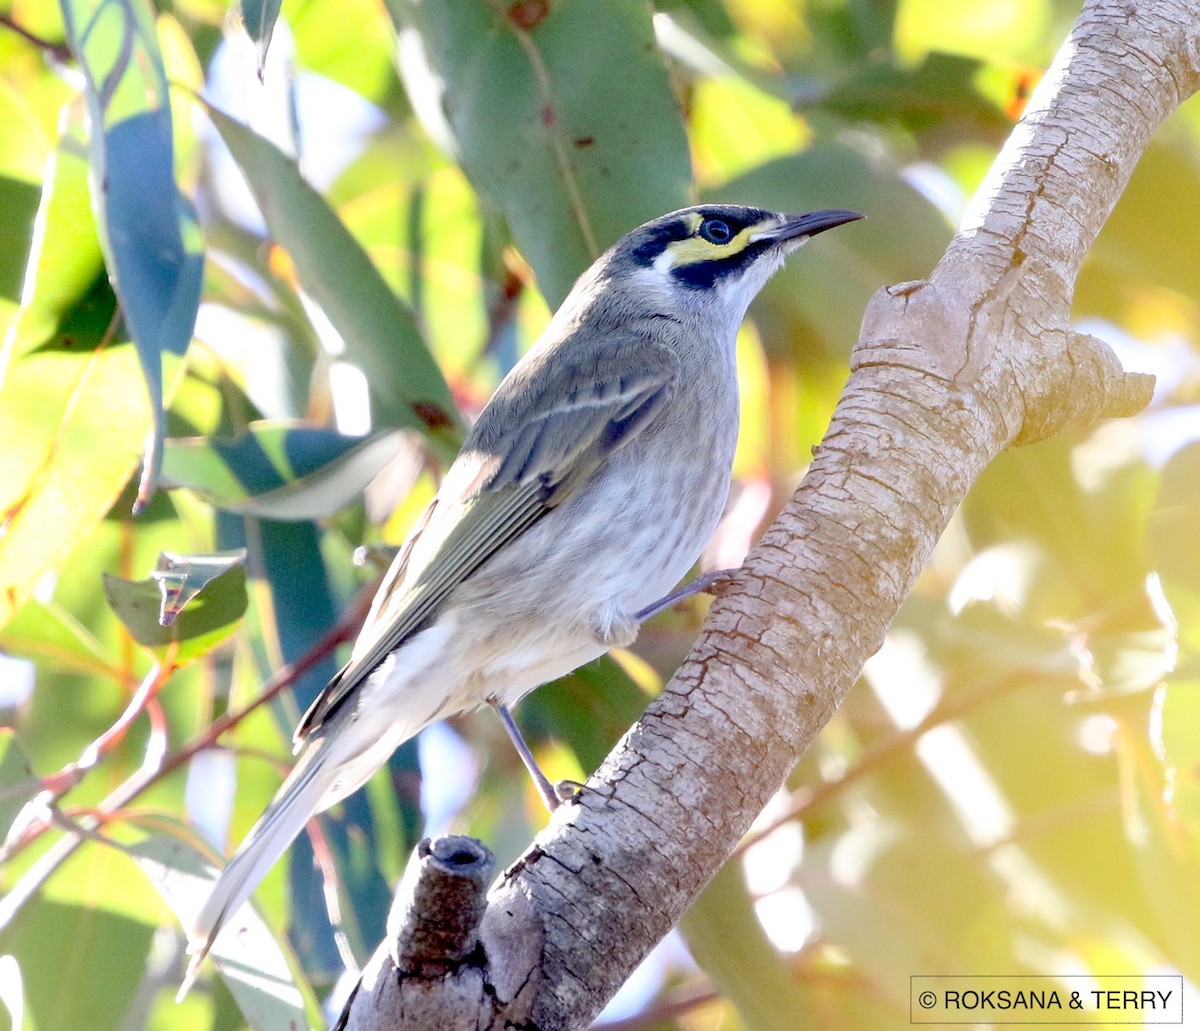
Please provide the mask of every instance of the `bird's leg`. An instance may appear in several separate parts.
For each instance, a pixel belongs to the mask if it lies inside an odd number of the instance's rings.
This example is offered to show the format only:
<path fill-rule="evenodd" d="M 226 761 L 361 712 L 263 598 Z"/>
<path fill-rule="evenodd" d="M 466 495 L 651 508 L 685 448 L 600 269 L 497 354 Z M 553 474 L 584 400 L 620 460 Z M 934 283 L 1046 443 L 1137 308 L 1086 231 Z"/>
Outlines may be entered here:
<path fill-rule="evenodd" d="M 572 798 L 582 786 L 572 781 L 551 782 L 541 770 L 507 706 L 492 703 L 513 745 L 530 775 L 548 810 L 553 813 L 559 804 Z M 740 573 L 739 569 L 718 569 L 697 577 L 643 609 L 633 614 L 629 630 L 632 637 L 637 626 L 682 600 L 695 594 L 710 591 L 716 586 L 733 579 Z M 624 642 L 608 639 L 615 635 L 610 634 L 603 639 L 607 645 L 619 645 Z"/>
<path fill-rule="evenodd" d="M 552 784 L 540 769 L 531 750 L 525 741 L 508 707 L 501 704 L 493 704 L 495 709 L 512 743 L 535 784 L 548 810 L 553 813 L 560 803 L 576 794 L 580 785 L 567 781 Z"/>
<path fill-rule="evenodd" d="M 652 617 L 675 605 L 681 600 L 699 593 L 709 592 L 716 585 L 733 580 L 740 574 L 740 569 L 719 569 L 701 575 L 690 581 L 634 614 L 634 619 L 639 623 L 643 623 Z"/>

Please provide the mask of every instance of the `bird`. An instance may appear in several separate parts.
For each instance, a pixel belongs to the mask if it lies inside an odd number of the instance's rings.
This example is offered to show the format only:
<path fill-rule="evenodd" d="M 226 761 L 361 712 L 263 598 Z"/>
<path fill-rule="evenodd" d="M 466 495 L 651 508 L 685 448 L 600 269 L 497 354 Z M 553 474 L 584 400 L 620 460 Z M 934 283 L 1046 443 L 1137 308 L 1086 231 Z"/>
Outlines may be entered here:
<path fill-rule="evenodd" d="M 536 767 L 509 711 L 524 695 L 615 648 L 631 645 L 643 620 L 688 593 L 711 586 L 711 576 L 669 594 L 698 560 L 727 503 L 739 420 L 735 340 L 750 303 L 788 254 L 812 237 L 865 216 L 851 210 L 822 210 L 793 216 L 741 205 L 705 204 L 662 215 L 623 236 L 582 274 L 530 351 L 505 375 L 383 578 L 348 661 L 303 715 L 294 733 L 298 761 L 216 882 L 189 931 L 190 962 L 182 995 L 223 926 L 312 818 L 360 788 L 401 743 L 436 721 L 487 705 L 495 707 L 550 809 L 560 796 Z"/>

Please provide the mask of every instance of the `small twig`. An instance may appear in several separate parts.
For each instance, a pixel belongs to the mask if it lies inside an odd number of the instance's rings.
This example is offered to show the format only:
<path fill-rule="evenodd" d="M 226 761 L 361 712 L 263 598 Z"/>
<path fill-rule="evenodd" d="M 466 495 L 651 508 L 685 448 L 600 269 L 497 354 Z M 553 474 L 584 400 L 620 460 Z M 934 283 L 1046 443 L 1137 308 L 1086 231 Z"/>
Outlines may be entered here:
<path fill-rule="evenodd" d="M 0 14 L 0 25 L 17 34 L 37 48 L 42 50 L 53 60 L 61 63 L 65 63 L 74 59 L 71 50 L 65 43 L 53 43 L 37 35 L 16 22 L 11 16 Z"/>
<path fill-rule="evenodd" d="M 81 821 L 77 831 L 58 840 L 30 868 L 0 901 L 0 931 L 4 930 L 24 905 L 74 852 L 85 840 L 78 830 L 90 831 L 127 805 L 149 787 L 179 768 L 200 752 L 214 746 L 221 734 L 239 723 L 255 710 L 292 684 L 300 676 L 325 658 L 338 644 L 354 635 L 365 616 L 371 592 L 363 591 L 354 605 L 330 632 L 294 663 L 283 667 L 266 682 L 258 697 L 241 709 L 219 717 L 174 754 L 166 758 L 156 769 L 150 770 L 143 766 L 99 803 L 93 816 Z"/>
<path fill-rule="evenodd" d="M 174 672 L 177 646 L 172 644 L 163 662 L 154 665 L 134 693 L 124 711 L 112 725 L 84 749 L 77 761 L 69 763 L 57 772 L 41 778 L 41 790 L 23 807 L 14 820 L 0 857 L 0 861 L 6 861 L 37 839 L 53 825 L 58 802 L 83 780 L 88 771 L 120 744 L 134 720 L 153 703 L 154 698 Z M 149 747 L 143 767 L 157 768 L 162 758 L 163 750 Z M 152 720 L 152 741 L 161 736 L 154 733 Z M 161 709 L 156 706 L 159 715 L 161 723 Z"/>
<path fill-rule="evenodd" d="M 1006 678 L 989 687 L 938 706 L 914 727 L 895 733 L 879 744 L 867 750 L 859 761 L 849 768 L 841 778 L 798 790 L 792 794 L 788 807 L 764 826 L 746 835 L 733 852 L 734 859 L 784 825 L 829 802 L 854 783 L 877 769 L 895 755 L 910 750 L 924 734 L 933 728 L 959 718 L 981 705 L 1005 694 L 1010 690 L 1028 685 L 1033 681 L 1022 675 Z"/>

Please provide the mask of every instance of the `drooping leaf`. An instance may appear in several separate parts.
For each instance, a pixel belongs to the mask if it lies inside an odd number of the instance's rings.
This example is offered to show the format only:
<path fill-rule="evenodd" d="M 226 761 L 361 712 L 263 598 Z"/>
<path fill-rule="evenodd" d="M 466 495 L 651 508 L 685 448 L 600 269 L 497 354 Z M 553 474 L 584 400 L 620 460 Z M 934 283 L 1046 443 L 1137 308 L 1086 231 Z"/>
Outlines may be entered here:
<path fill-rule="evenodd" d="M 328 517 L 355 499 L 398 449 L 399 435 L 396 431 L 365 437 L 351 437 L 320 427 L 281 423 L 262 422 L 251 425 L 247 432 L 231 440 L 204 438 L 168 440 L 164 462 L 164 484 L 197 489 L 216 506 L 234 512 L 281 520 L 307 520 Z"/>
<path fill-rule="evenodd" d="M 0 649 L 10 655 L 42 663 L 46 669 L 61 669 L 84 675 L 118 677 L 119 671 L 104 654 L 99 641 L 69 612 L 55 601 L 41 602 L 35 598 L 27 601 L 0 633 Z"/>
<path fill-rule="evenodd" d="M 4 938 L 3 951 L 16 956 L 24 983 L 30 1025 L 41 1031 L 66 1031 L 83 1028 L 118 1028 L 144 978 L 154 927 L 92 905 L 69 905 L 46 899 L 35 899 L 21 914 Z"/>
<path fill-rule="evenodd" d="M 210 106 L 209 114 L 250 185 L 272 235 L 291 257 L 301 284 L 344 339 L 349 359 L 360 366 L 370 383 L 377 425 L 415 427 L 444 443 L 458 439 L 459 416 L 442 376 L 425 345 L 412 314 L 384 282 L 366 254 L 319 193 L 304 180 L 296 164 L 276 146 L 243 125 Z"/>
<path fill-rule="evenodd" d="M 23 303 L 4 341 L 0 364 L 0 532 L 0 626 L 5 625 L 43 575 L 59 566 L 77 540 L 106 514 L 131 476 L 151 422 L 136 351 L 115 330 L 116 299 L 104 274 L 101 252 L 89 208 L 86 165 L 76 133 L 79 114 L 65 113 L 63 136 L 48 171 L 28 265 Z"/>
<path fill-rule="evenodd" d="M 241 15 L 247 34 L 257 45 L 257 68 L 260 79 L 263 75 L 267 53 L 276 22 L 282 5 L 282 0 L 241 0 Z"/>
<path fill-rule="evenodd" d="M 156 487 L 166 421 L 163 412 L 164 354 L 182 355 L 190 341 L 198 308 L 203 264 L 202 245 L 194 209 L 181 195 L 174 180 L 172 126 L 166 75 L 156 39 L 153 10 L 147 0 L 60 0 L 68 41 L 84 72 L 91 123 L 91 166 L 92 202 L 109 273 L 117 287 L 123 315 L 137 347 L 150 401 L 153 428 L 146 450 L 135 512 L 145 508 Z"/>
<path fill-rule="evenodd" d="M 0 728 L 0 840 L 4 839 L 17 816 L 22 810 L 26 802 L 41 790 L 41 783 L 34 776 L 31 762 L 14 731 L 8 728 Z"/>
<path fill-rule="evenodd" d="M 230 552 L 204 555 L 180 555 L 168 552 L 161 552 L 155 569 L 151 573 L 151 579 L 158 583 L 161 599 L 159 626 L 170 627 L 184 608 L 215 579 L 237 565 L 242 565 L 247 557 L 244 548 Z"/>
<path fill-rule="evenodd" d="M 251 906 L 245 906 L 231 918 L 209 954 L 253 1031 L 296 1031 L 309 1026 L 305 1015 L 304 998 L 295 983 L 280 945 Z M 196 849 L 179 838 L 160 836 L 150 838 L 132 847 L 132 854 L 184 927 L 190 926 L 210 892 L 218 872 Z"/>
<path fill-rule="evenodd" d="M 505 215 L 519 247 L 536 272 L 540 288 L 552 306 L 559 305 L 577 276 L 611 243 L 638 224 L 689 203 L 690 162 L 683 125 L 654 36 L 649 7 L 636 0 L 562 0 L 553 4 L 535 0 L 499 5 L 480 0 L 434 5 L 393 0 L 388 5 L 401 30 L 402 69 L 411 96 L 440 100 L 440 114 L 464 169 L 483 195 Z"/>
<path fill-rule="evenodd" d="M 161 658 L 171 646 L 177 646 L 174 662 L 179 665 L 209 651 L 233 632 L 247 605 L 245 571 L 241 564 L 235 564 L 211 580 L 168 625 L 163 625 L 164 598 L 159 579 L 153 577 L 140 581 L 133 581 L 107 574 L 104 578 L 104 591 L 110 605 L 135 639 Z"/>

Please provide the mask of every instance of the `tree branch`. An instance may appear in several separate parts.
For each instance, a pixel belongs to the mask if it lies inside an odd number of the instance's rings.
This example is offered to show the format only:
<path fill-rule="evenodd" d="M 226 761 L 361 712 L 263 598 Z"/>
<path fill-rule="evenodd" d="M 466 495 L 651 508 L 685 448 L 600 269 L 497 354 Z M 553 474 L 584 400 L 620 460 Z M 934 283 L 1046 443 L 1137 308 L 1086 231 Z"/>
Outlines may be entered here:
<path fill-rule="evenodd" d="M 449 836 L 420 842 L 395 898 L 389 917 L 386 937 L 367 966 L 334 1031 L 349 1031 L 397 1024 L 396 1013 L 403 1012 L 406 1026 L 443 1028 L 450 1031 L 474 1029 L 482 990 L 484 957 L 475 955 L 479 942 L 479 926 L 487 905 L 487 891 L 495 861 L 489 850 L 471 838 Z"/>
<path fill-rule="evenodd" d="M 1104 0 L 1088 4 L 930 279 L 880 290 L 869 304 L 847 387 L 805 481 L 748 559 L 740 588 L 717 601 L 688 660 L 572 803 L 562 807 L 520 860 L 494 885 L 480 931 L 479 995 L 422 1023 L 405 1000 L 427 993 L 428 982 L 406 970 L 390 1013 L 377 1008 L 355 1028 L 516 1027 L 559 1031 L 586 1027 L 647 951 L 673 926 L 738 843 L 753 819 L 837 708 L 882 637 L 967 489 L 995 455 L 1015 441 L 1040 439 L 1073 424 L 1133 413 L 1150 400 L 1151 379 L 1124 373 L 1106 345 L 1070 330 L 1068 309 L 1080 264 L 1158 125 L 1200 82 L 1200 48 L 1193 9 L 1182 0 Z M 351 1016 L 371 999 L 365 980 L 350 1008 Z"/>

